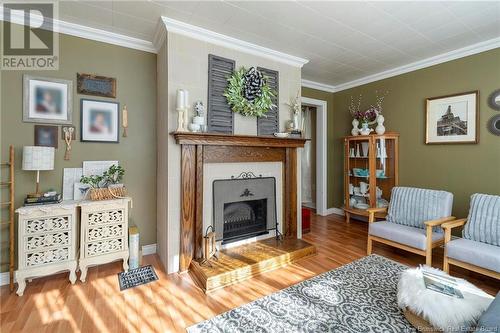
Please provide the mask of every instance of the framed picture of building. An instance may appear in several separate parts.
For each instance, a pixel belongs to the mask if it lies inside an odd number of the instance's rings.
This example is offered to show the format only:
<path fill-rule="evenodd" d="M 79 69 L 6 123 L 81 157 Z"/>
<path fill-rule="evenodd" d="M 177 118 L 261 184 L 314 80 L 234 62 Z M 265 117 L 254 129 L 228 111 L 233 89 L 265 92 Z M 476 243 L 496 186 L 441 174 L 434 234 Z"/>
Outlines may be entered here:
<path fill-rule="evenodd" d="M 458 94 L 429 98 L 426 101 L 426 121 L 425 144 L 449 144 L 478 143 L 479 139 L 479 91 L 473 91 Z"/>

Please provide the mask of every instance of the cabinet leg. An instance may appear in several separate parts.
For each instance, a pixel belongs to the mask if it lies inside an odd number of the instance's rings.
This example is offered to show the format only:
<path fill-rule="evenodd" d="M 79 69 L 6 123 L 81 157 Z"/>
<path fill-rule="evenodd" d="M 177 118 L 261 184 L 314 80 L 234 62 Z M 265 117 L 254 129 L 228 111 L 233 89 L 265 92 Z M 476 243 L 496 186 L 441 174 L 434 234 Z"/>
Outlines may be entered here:
<path fill-rule="evenodd" d="M 126 273 L 129 269 L 128 262 L 128 257 L 129 256 L 123 258 L 123 269 Z"/>
<path fill-rule="evenodd" d="M 23 296 L 24 291 L 26 286 L 26 282 L 24 278 L 18 276 L 17 278 L 18 288 L 16 292 L 18 296 Z"/>
<path fill-rule="evenodd" d="M 348 224 L 350 223 L 350 214 L 349 212 L 345 212 L 345 217 L 347 225 Z"/>
<path fill-rule="evenodd" d="M 75 284 L 75 283 L 77 279 L 76 273 L 77 267 L 77 263 L 75 262 L 71 264 L 70 270 L 69 279 L 71 283 L 71 284 Z"/>
<path fill-rule="evenodd" d="M 81 273 L 80 277 L 80 281 L 83 282 L 85 282 L 87 274 L 87 267 L 85 266 L 80 266 Z"/>

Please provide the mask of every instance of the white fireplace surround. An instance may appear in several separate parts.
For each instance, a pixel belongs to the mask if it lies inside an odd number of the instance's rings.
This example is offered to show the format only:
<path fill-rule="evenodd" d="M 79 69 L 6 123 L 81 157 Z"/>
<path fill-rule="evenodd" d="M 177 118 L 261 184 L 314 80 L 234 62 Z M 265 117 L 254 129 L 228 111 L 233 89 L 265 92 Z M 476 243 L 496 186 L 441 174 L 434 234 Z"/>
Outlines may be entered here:
<path fill-rule="evenodd" d="M 203 183 L 203 234 L 208 226 L 213 223 L 213 180 L 230 179 L 232 175 L 236 177 L 243 172 L 252 172 L 257 176 L 262 175 L 262 177 L 274 177 L 276 180 L 276 207 L 278 226 L 278 230 L 282 233 L 283 219 L 283 200 L 282 192 L 283 188 L 282 177 L 282 162 L 257 162 L 253 163 L 205 163 L 203 172 L 204 176 Z M 275 237 L 275 231 L 270 231 L 269 234 L 253 237 L 223 245 L 218 242 L 217 246 L 221 249 L 229 248 L 267 238 Z"/>

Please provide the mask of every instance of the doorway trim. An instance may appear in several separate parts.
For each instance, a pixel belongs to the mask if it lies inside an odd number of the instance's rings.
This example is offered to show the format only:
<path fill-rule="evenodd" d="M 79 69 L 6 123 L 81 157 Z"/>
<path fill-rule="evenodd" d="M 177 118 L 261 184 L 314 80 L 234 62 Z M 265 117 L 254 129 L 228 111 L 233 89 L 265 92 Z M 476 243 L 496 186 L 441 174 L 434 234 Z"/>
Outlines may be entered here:
<path fill-rule="evenodd" d="M 311 106 L 316 107 L 316 213 L 323 216 L 328 215 L 327 202 L 327 101 L 305 97 L 301 97 L 301 104 L 305 106 Z"/>

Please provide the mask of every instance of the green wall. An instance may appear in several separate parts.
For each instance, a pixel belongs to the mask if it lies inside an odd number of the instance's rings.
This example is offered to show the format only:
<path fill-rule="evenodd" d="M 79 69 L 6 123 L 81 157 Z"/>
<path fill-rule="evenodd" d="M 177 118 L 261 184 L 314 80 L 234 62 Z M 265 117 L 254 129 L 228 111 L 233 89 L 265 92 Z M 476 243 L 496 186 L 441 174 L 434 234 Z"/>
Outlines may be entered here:
<path fill-rule="evenodd" d="M 141 245 L 156 243 L 156 183 L 155 179 L 156 167 L 156 55 L 145 52 L 60 34 L 60 65 L 58 71 L 1 71 L 0 145 L 2 161 L 8 158 L 8 145 L 12 143 L 15 147 L 16 178 L 15 195 L 16 207 L 21 206 L 26 193 L 34 191 L 36 172 L 21 171 L 22 153 L 22 146 L 34 144 L 34 123 L 22 123 L 23 73 L 45 77 L 54 77 L 73 81 L 73 123 L 77 131 L 77 141 L 73 143 L 70 161 L 63 161 L 65 148 L 64 141 L 59 140 L 59 147 L 56 151 L 55 170 L 41 172 L 41 190 L 52 188 L 62 192 L 63 167 L 81 167 L 84 160 L 118 160 L 126 171 L 124 182 L 133 200 L 133 207 L 130 212 L 131 222 L 139 227 L 141 234 Z M 120 109 L 125 103 L 129 111 L 129 126 L 128 137 L 124 138 L 120 136 L 120 143 L 80 143 L 80 98 L 100 99 L 120 102 Z M 76 72 L 97 74 L 117 78 L 117 98 L 113 99 L 76 94 Z M 7 228 L 3 227 L 0 234 L 2 245 L 7 239 Z M 2 200 L 6 197 L 7 191 L 1 190 Z M 1 249 L 3 260 L 8 251 Z M 2 179 L 8 176 L 3 172 Z M 62 129 L 59 125 L 59 136 Z M 4 265 L 0 270 L 6 270 Z"/>
<path fill-rule="evenodd" d="M 467 216 L 470 195 L 477 192 L 500 195 L 500 138 L 489 133 L 486 126 L 488 119 L 499 112 L 490 108 L 487 103 L 488 94 L 500 87 L 500 49 L 496 49 L 361 86 L 331 94 L 303 89 L 303 96 L 322 96 L 333 99 L 333 111 L 329 108 L 328 131 L 328 195 L 329 207 L 340 207 L 343 203 L 343 168 L 342 137 L 350 133 L 352 119 L 348 111 L 349 98 L 363 94 L 362 106 L 367 107 L 375 101 L 375 91 L 390 91 L 384 102 L 385 125 L 388 131 L 400 132 L 400 185 L 448 190 L 454 194 L 454 214 L 459 217 Z M 439 145 L 424 145 L 425 115 L 425 98 L 470 91 L 479 89 L 480 101 L 479 144 Z"/>

